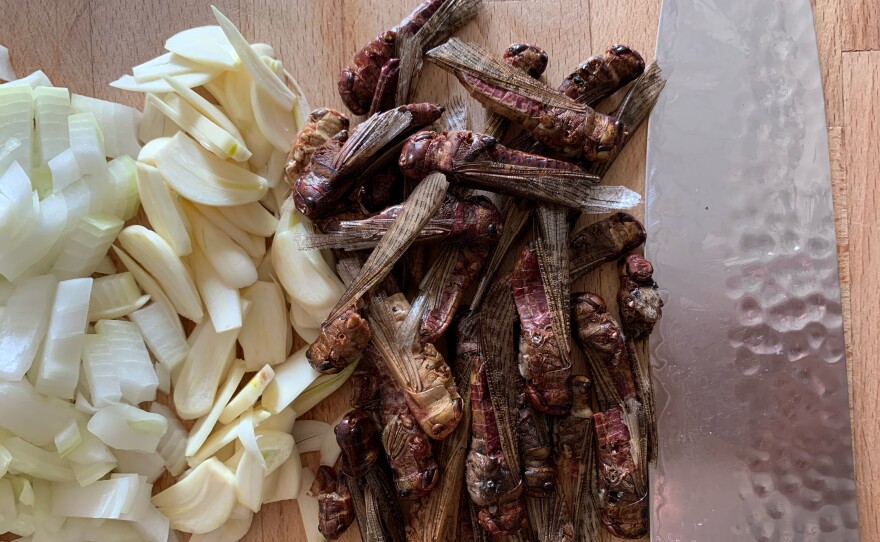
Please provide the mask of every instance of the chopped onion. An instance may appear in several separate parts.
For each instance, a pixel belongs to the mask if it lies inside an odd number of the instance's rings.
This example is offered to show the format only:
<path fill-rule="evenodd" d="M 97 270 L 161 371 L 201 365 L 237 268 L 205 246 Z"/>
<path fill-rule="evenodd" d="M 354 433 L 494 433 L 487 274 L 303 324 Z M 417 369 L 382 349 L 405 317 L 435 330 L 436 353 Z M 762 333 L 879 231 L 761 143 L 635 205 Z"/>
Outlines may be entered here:
<path fill-rule="evenodd" d="M 197 246 L 189 259 L 192 266 L 194 278 L 215 330 L 219 333 L 242 327 L 241 301 L 238 289 L 225 284 L 201 250 Z"/>
<path fill-rule="evenodd" d="M 71 112 L 71 98 L 67 88 L 47 87 L 41 87 L 33 91 L 36 147 L 39 157 L 39 164 L 46 166 L 52 158 L 69 148 L 69 140 L 68 117 Z M 61 189 L 56 182 L 55 190 Z"/>
<path fill-rule="evenodd" d="M 231 159 L 239 162 L 248 160 L 251 155 L 244 142 L 236 137 L 204 115 L 178 95 L 169 93 L 161 99 L 152 94 L 147 94 L 147 102 L 160 111 L 188 133 L 206 149 L 222 159 Z"/>
<path fill-rule="evenodd" d="M 8 86 L 9 87 L 21 85 L 25 85 L 35 89 L 41 87 L 51 87 L 52 83 L 47 76 L 42 70 L 38 70 L 25 77 L 0 85 L 0 87 Z"/>
<path fill-rule="evenodd" d="M 155 452 L 162 437 L 168 429 L 168 422 L 162 415 L 146 412 L 134 406 L 118 403 L 98 410 L 88 422 L 88 430 L 106 444 L 112 448 L 150 453 Z"/>
<path fill-rule="evenodd" d="M 326 433 L 331 430 L 330 426 L 325 422 L 317 420 L 299 420 L 293 425 L 292 434 L 295 440 L 300 453 L 320 451 L 323 438 Z"/>
<path fill-rule="evenodd" d="M 100 462 L 83 464 L 77 463 L 72 463 L 71 466 L 75 478 L 80 487 L 85 487 L 94 483 L 107 475 L 117 467 L 117 462 Z"/>
<path fill-rule="evenodd" d="M 266 365 L 255 374 L 251 379 L 226 406 L 222 412 L 219 419 L 220 423 L 227 424 L 231 423 L 243 413 L 254 405 L 259 397 L 274 377 L 274 372 L 269 365 Z"/>
<path fill-rule="evenodd" d="M 253 302 L 250 316 L 244 322 L 239 337 L 248 370 L 254 370 L 264 364 L 276 365 L 285 361 L 287 355 L 286 334 L 288 328 L 287 315 L 283 293 L 280 287 L 274 282 L 257 282 L 244 291 L 244 298 Z"/>
<path fill-rule="evenodd" d="M 283 363 L 274 367 L 276 377 L 269 384 L 263 394 L 262 401 L 263 406 L 275 415 L 288 406 L 321 375 L 313 369 L 306 357 L 308 344 L 293 354 Z M 300 410 L 294 409 L 299 414 Z"/>
<path fill-rule="evenodd" d="M 122 398 L 134 404 L 155 400 L 158 380 L 143 339 L 136 324 L 130 322 L 113 320 L 101 320 L 96 325 L 96 329 L 102 337 L 116 368 L 121 389 Z"/>
<path fill-rule="evenodd" d="M 236 126 L 226 115 L 221 109 L 213 104 L 193 90 L 181 84 L 174 78 L 166 77 L 165 80 L 174 90 L 179 96 L 200 113 L 212 121 L 235 138 L 241 141 L 243 139 Z"/>
<path fill-rule="evenodd" d="M 54 438 L 74 417 L 74 411 L 69 403 L 51 402 L 35 392 L 30 383 L 26 379 L 16 382 L 6 382 L 0 381 L 0 427 L 8 430 L 13 433 L 38 446 L 48 446 L 54 443 Z"/>
<path fill-rule="evenodd" d="M 9 466 L 11 462 L 12 458 L 11 452 L 7 449 L 4 446 L 0 445 L 0 480 L 7 474 Z"/>
<path fill-rule="evenodd" d="M 156 414 L 163 416 L 167 421 L 168 425 L 168 429 L 161 439 L 157 448 L 158 453 L 163 459 L 165 466 L 172 475 L 177 476 L 181 475 L 187 466 L 185 452 L 187 441 L 187 433 L 177 417 L 170 408 L 155 402 L 150 406 L 150 411 Z"/>
<path fill-rule="evenodd" d="M 219 451 L 229 444 L 235 441 L 238 436 L 240 419 L 236 422 L 228 425 L 222 425 L 213 432 L 205 441 L 201 448 L 192 456 L 187 458 L 188 463 L 192 466 L 197 465 L 211 457 L 217 455 Z M 262 410 L 253 411 L 251 423 L 256 427 L 271 415 L 268 411 Z"/>
<path fill-rule="evenodd" d="M 175 308 L 158 282 L 154 279 L 138 264 L 133 259 L 120 249 L 114 246 L 114 250 L 123 264 L 133 275 L 141 288 L 145 293 L 149 295 L 154 302 L 160 304 L 168 315 L 170 321 L 174 321 L 182 334 L 183 328 Z"/>
<path fill-rule="evenodd" d="M 237 54 L 219 26 L 202 26 L 185 30 L 170 37 L 165 43 L 165 48 L 169 51 L 189 59 L 197 63 L 217 68 L 230 70 L 235 69 L 241 64 Z"/>
<path fill-rule="evenodd" d="M 84 276 L 88 276 L 96 272 L 105 258 L 110 246 L 122 228 L 124 222 L 116 217 L 108 215 L 87 215 L 80 219 L 78 224 L 67 238 L 61 251 L 52 268 L 52 274 L 61 279 L 68 279 Z"/>
<path fill-rule="evenodd" d="M 1 45 L 0 46 L 0 80 L 11 81 L 17 79 L 9 57 L 9 52 L 7 48 Z"/>
<path fill-rule="evenodd" d="M 266 503 L 295 499 L 299 496 L 303 489 L 303 467 L 301 461 L 300 455 L 303 451 L 294 444 L 288 457 L 280 466 L 276 473 L 277 477 L 275 489 L 270 496 L 263 500 Z"/>
<path fill-rule="evenodd" d="M 323 375 L 313 383 L 292 402 L 292 408 L 300 415 L 304 414 L 316 405 L 325 399 L 341 387 L 353 373 L 358 363 L 359 362 L 355 361 L 347 366 L 344 370 L 337 374 L 331 375 Z"/>
<path fill-rule="evenodd" d="M 237 225 L 246 232 L 263 237 L 270 237 L 274 235 L 278 224 L 278 220 L 273 214 L 269 212 L 258 202 L 238 206 L 232 207 L 219 207 L 215 209 L 229 221 Z"/>
<path fill-rule="evenodd" d="M 105 150 L 105 144 L 103 135 L 95 117 L 91 112 L 85 112 L 69 115 L 68 120 L 70 147 L 83 174 L 93 174 L 100 173 L 106 169 Z"/>
<path fill-rule="evenodd" d="M 297 414 L 292 408 L 287 408 L 276 414 L 274 414 L 261 425 L 261 429 L 280 431 L 286 433 L 291 433 L 295 423 Z"/>
<path fill-rule="evenodd" d="M 328 424 L 328 429 L 322 439 L 320 451 L 320 464 L 326 466 L 334 466 L 337 462 L 341 454 L 341 449 L 335 435 L 335 428 L 340 422 L 345 414 L 342 414 L 330 424 Z"/>
<path fill-rule="evenodd" d="M 129 220 L 136 215 L 140 207 L 140 200 L 138 192 L 136 163 L 129 155 L 122 155 L 108 162 L 108 168 L 114 191 L 114 214 L 124 220 Z"/>
<path fill-rule="evenodd" d="M 244 288 L 253 284 L 257 281 L 257 274 L 256 267 L 247 252 L 237 244 L 221 230 L 215 226 L 191 206 L 185 206 L 185 211 L 190 222 L 194 239 L 217 273 L 226 285 L 235 288 Z"/>
<path fill-rule="evenodd" d="M 18 140 L 21 144 L 13 152 L 13 160 L 19 162 L 23 168 L 30 169 L 32 162 L 32 134 L 34 118 L 34 104 L 31 87 L 26 85 L 14 85 L 6 84 L 0 86 L 0 141 L 6 141 L 10 139 Z"/>
<path fill-rule="evenodd" d="M 130 523 L 145 542 L 171 542 L 169 530 L 170 524 L 169 520 L 153 506 L 151 501 L 152 485 L 146 481 L 144 477 L 140 477 L 140 485 L 128 511 L 120 515 L 120 519 Z M 112 539 L 112 542 L 117 542 L 118 539 Z"/>
<path fill-rule="evenodd" d="M 26 235 L 20 235 L 17 240 L 8 244 L 8 250 L 0 259 L 0 273 L 11 281 L 27 275 L 29 268 L 41 260 L 52 248 L 62 235 L 67 221 L 68 207 L 64 196 L 60 194 L 53 194 L 39 203 L 39 213 L 35 224 Z M 0 253 L 5 249 L 0 248 Z"/>
<path fill-rule="evenodd" d="M 198 323 L 204 316 L 198 292 L 190 274 L 169 244 L 157 234 L 139 225 L 132 225 L 123 229 L 118 238 L 123 249 L 154 277 L 168 295 L 177 312 L 183 316 Z"/>
<path fill-rule="evenodd" d="M 82 443 L 82 438 L 79 426 L 75 420 L 71 420 L 64 429 L 55 436 L 55 443 L 56 449 L 59 455 L 64 458 L 68 455 L 77 447 Z"/>
<path fill-rule="evenodd" d="M 76 160 L 74 151 L 68 147 L 55 155 L 53 158 L 49 159 L 47 163 L 51 176 L 54 190 L 59 191 L 79 180 L 82 178 L 82 173 Z M 67 118 L 65 117 L 65 127 Z"/>
<path fill-rule="evenodd" d="M 10 464 L 10 469 L 33 477 L 55 482 L 74 481 L 73 472 L 67 464 L 58 454 L 46 451 L 18 437 L 12 437 L 3 441 L 3 446 L 9 451 L 12 457 Z"/>
<path fill-rule="evenodd" d="M 73 94 L 70 101 L 73 113 L 80 113 L 89 112 L 93 114 L 103 135 L 106 155 L 111 158 L 126 155 L 133 157 L 137 156 L 141 147 L 137 137 L 142 113 L 136 109 L 120 104 L 81 95 Z"/>
<path fill-rule="evenodd" d="M 58 282 L 54 303 L 42 352 L 38 375 L 34 385 L 37 392 L 65 399 L 73 399 L 80 371 L 80 360 L 83 346 L 93 278 L 79 278 Z"/>
<path fill-rule="evenodd" d="M 118 89 L 136 92 L 167 93 L 173 90 L 161 79 L 150 80 L 143 83 L 139 83 L 130 75 L 123 75 L 118 79 L 110 83 L 110 86 Z M 174 78 L 182 84 L 190 88 L 198 87 L 207 83 L 218 76 L 222 72 L 216 71 L 203 70 L 195 71 L 174 75 Z"/>
<path fill-rule="evenodd" d="M 108 480 L 95 482 L 87 487 L 81 487 L 74 483 L 55 484 L 52 489 L 52 514 L 69 517 L 114 519 L 129 511 L 140 485 L 138 474 L 119 474 Z"/>
<path fill-rule="evenodd" d="M 0 317 L 0 352 L 4 352 L 0 359 L 0 380 L 20 380 L 29 369 L 46 332 L 50 316 L 50 309 L 55 293 L 57 282 L 53 276 L 43 276 L 22 280 L 6 305 L 6 309 Z"/>
<path fill-rule="evenodd" d="M 12 162 L 0 176 L 0 230 L 7 239 L 11 240 L 28 235 L 36 223 L 39 215 L 40 204 L 37 193 L 32 190 L 31 182 L 27 174 L 18 162 Z M 0 248 L 0 254 L 8 254 L 12 252 L 8 246 Z M 9 140 L 3 149 L 9 149 L 9 142 L 18 140 Z"/>
<path fill-rule="evenodd" d="M 199 465 L 187 476 L 172 486 L 156 495 L 152 499 L 153 504 L 169 519 L 172 527 L 185 532 L 196 533 L 207 533 L 220 527 L 228 520 L 236 503 L 235 475 L 217 459 L 211 458 Z"/>
<path fill-rule="evenodd" d="M 193 204 L 199 214 L 225 234 L 245 251 L 252 258 L 258 258 L 263 256 L 266 251 L 266 242 L 264 238 L 251 235 L 239 227 L 237 221 L 228 219 L 227 216 L 220 212 L 223 207 L 215 207 Z"/>
<path fill-rule="evenodd" d="M 88 320 L 92 322 L 99 320 L 119 318 L 127 315 L 142 307 L 149 299 L 148 295 L 142 295 L 130 271 L 106 276 L 94 279 L 94 283 L 91 289 L 91 297 L 88 310 Z"/>
<path fill-rule="evenodd" d="M 239 205 L 259 201 L 268 189 L 268 181 L 243 168 L 222 160 L 182 133 L 178 133 L 156 153 L 157 166 L 173 189 L 184 197 L 192 201 L 206 205 L 224 206 Z"/>
<path fill-rule="evenodd" d="M 70 451 L 66 458 L 73 464 L 85 465 L 99 463 L 116 463 L 116 457 L 102 441 L 86 429 L 85 422 L 78 422 L 78 427 L 81 440 L 80 444 Z"/>
<path fill-rule="evenodd" d="M 314 481 L 314 474 L 308 469 L 302 469 L 302 480 L 301 491 L 297 498 L 297 502 L 301 517 L 302 524 L 306 534 L 306 542 L 327 542 L 323 535 L 319 532 L 318 525 L 319 510 L 317 499 L 309 494 L 309 489 Z"/>
<path fill-rule="evenodd" d="M 189 349 L 185 336 L 173 320 L 178 320 L 176 315 L 171 316 L 159 303 L 153 303 L 130 314 L 129 318 L 137 325 L 148 347 L 160 364 L 170 371 L 185 359 Z"/>
<path fill-rule="evenodd" d="M 176 383 L 173 396 L 177 413 L 183 419 L 194 419 L 206 414 L 211 410 L 219 384 L 226 372 L 235 350 L 235 345 L 240 329 L 234 329 L 220 333 L 216 332 L 209 318 L 198 325 L 201 329 L 188 354 Z M 250 303 L 242 300 L 242 314 L 246 314 Z"/>
<path fill-rule="evenodd" d="M 210 412 L 195 423 L 192 428 L 187 442 L 185 454 L 187 458 L 195 456 L 212 432 L 225 406 L 232 397 L 239 385 L 245 372 L 244 362 L 235 362 L 231 368 L 224 384 L 220 390 Z M 206 457 L 211 455 L 206 453 Z"/>
<path fill-rule="evenodd" d="M 236 483 L 236 494 L 239 502 L 253 512 L 258 512 L 262 503 L 263 486 L 267 472 L 267 464 L 257 443 L 253 425 L 253 410 L 244 413 L 237 425 L 238 436 L 243 445 L 242 454 L 235 471 Z"/>
<path fill-rule="evenodd" d="M 166 469 L 165 462 L 161 455 L 158 452 L 148 453 L 126 450 L 116 450 L 114 454 L 119 462 L 115 468 L 120 472 L 137 474 L 146 477 L 147 481 L 151 483 L 158 479 Z"/>
<path fill-rule="evenodd" d="M 295 107 L 296 97 L 285 85 L 283 81 L 264 64 L 258 53 L 253 50 L 232 22 L 221 13 L 215 6 L 211 6 L 217 20 L 224 33 L 241 60 L 245 68 L 260 88 L 266 92 L 269 98 L 286 111 L 290 111 Z"/>

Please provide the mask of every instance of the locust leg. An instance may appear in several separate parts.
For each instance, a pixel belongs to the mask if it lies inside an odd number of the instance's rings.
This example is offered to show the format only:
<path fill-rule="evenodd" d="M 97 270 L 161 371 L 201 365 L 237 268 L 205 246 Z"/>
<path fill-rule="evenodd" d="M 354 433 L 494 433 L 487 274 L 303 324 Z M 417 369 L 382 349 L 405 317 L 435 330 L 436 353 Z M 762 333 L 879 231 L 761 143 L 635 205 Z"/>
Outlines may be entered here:
<path fill-rule="evenodd" d="M 396 58 L 392 58 L 382 66 L 368 114 L 369 116 L 389 110 L 395 107 L 395 102 L 400 70 L 400 59 Z"/>

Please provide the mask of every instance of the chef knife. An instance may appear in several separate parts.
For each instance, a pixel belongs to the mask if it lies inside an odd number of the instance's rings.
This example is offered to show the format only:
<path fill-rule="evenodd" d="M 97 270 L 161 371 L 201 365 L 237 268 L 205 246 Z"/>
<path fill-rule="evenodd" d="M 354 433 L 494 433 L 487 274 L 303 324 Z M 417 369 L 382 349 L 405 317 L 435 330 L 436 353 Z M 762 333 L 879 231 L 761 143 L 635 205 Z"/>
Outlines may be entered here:
<path fill-rule="evenodd" d="M 649 123 L 647 202 L 648 256 L 667 297 L 663 317 L 652 339 L 652 360 L 658 407 L 659 459 L 652 476 L 652 541 L 857 541 L 858 533 L 845 353 L 824 105 L 810 0 L 664 0 L 656 56 L 669 80 Z"/>

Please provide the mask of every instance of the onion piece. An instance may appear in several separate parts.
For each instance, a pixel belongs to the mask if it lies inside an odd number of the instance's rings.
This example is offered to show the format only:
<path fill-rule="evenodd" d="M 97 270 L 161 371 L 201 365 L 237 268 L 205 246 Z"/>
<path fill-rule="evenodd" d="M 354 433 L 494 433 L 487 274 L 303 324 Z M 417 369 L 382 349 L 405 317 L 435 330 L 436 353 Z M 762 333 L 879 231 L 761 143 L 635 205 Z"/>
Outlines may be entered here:
<path fill-rule="evenodd" d="M 130 405 L 116 403 L 98 410 L 89 421 L 87 426 L 89 431 L 110 447 L 118 449 L 138 451 L 148 453 L 155 452 L 162 437 L 168 429 L 168 421 L 161 415 L 147 412 Z"/>
<path fill-rule="evenodd" d="M 236 341 L 239 333 L 239 328 L 220 333 L 216 332 L 209 318 L 199 325 L 198 335 L 189 352 L 176 381 L 173 396 L 177 413 L 183 419 L 194 419 L 206 414 L 212 409 L 219 384 L 225 374 L 234 354 Z M 250 301 L 242 300 L 242 314 L 246 315 L 250 306 Z"/>
<path fill-rule="evenodd" d="M 266 365 L 255 374 L 251 379 L 226 406 L 221 413 L 219 420 L 221 424 L 228 424 L 232 422 L 255 404 L 259 397 L 274 377 L 274 372 L 270 365 Z"/>
<path fill-rule="evenodd" d="M 168 295 L 176 311 L 183 316 L 198 323 L 204 316 L 198 292 L 190 274 L 169 244 L 156 233 L 139 225 L 126 226 L 120 233 L 118 239 L 123 249 L 147 271 L 154 277 Z"/>
<path fill-rule="evenodd" d="M 330 426 L 325 422 L 317 420 L 299 420 L 294 424 L 292 433 L 298 449 L 300 453 L 320 451 L 323 438 L 326 433 L 331 430 Z"/>
<path fill-rule="evenodd" d="M 120 472 L 135 474 L 145 477 L 147 481 L 151 483 L 158 479 L 166 470 L 165 462 L 161 455 L 157 452 L 147 453 L 128 450 L 115 450 L 114 454 L 118 461 L 115 468 Z"/>
<path fill-rule="evenodd" d="M 13 152 L 13 161 L 17 161 L 23 168 L 30 169 L 32 162 L 32 136 L 34 117 L 34 104 L 31 87 L 27 85 L 0 84 L 0 141 L 4 142 L 10 139 L 18 140 L 21 144 Z"/>
<path fill-rule="evenodd" d="M 157 451 L 164 461 L 164 465 L 172 475 L 177 476 L 181 475 L 187 467 L 185 454 L 185 450 L 187 442 L 187 433 L 177 417 L 171 409 L 159 403 L 153 402 L 150 408 L 150 412 L 163 416 L 167 421 L 168 425 L 168 429 L 158 444 Z"/>
<path fill-rule="evenodd" d="M 154 496 L 152 502 L 170 521 L 171 527 L 185 532 L 196 533 L 207 533 L 220 527 L 229 519 L 236 502 L 235 475 L 217 459 L 211 458 L 199 465 L 187 476 L 172 486 Z"/>
<path fill-rule="evenodd" d="M 286 408 L 277 414 L 273 414 L 271 417 L 261 424 L 261 429 L 270 430 L 277 430 L 285 433 L 289 433 L 293 430 L 296 419 L 296 412 L 290 408 Z"/>
<path fill-rule="evenodd" d="M 182 324 L 173 305 L 158 282 L 154 279 L 138 264 L 127 254 L 117 247 L 113 247 L 117 256 L 122 262 L 125 267 L 131 272 L 140 287 L 157 303 L 166 311 L 170 320 L 174 322 L 182 334 L 183 330 Z"/>
<path fill-rule="evenodd" d="M 354 372 L 359 360 L 348 365 L 344 370 L 337 374 L 331 375 L 323 375 L 317 379 L 291 403 L 292 408 L 300 415 L 304 414 L 308 411 L 340 388 L 351 376 Z"/>
<path fill-rule="evenodd" d="M 67 88 L 47 87 L 41 87 L 33 91 L 36 149 L 39 155 L 38 163 L 44 166 L 54 157 L 69 148 L 69 131 L 67 118 L 71 113 L 71 98 Z M 60 190 L 56 183 L 55 189 Z"/>
<path fill-rule="evenodd" d="M 220 390 L 210 412 L 195 423 L 190 432 L 186 447 L 185 454 L 187 458 L 193 457 L 201 448 L 211 433 L 222 411 L 235 392 L 245 373 L 244 363 L 236 361 L 231 368 L 223 386 Z"/>
<path fill-rule="evenodd" d="M 237 54 L 220 27 L 215 25 L 192 28 L 182 31 L 170 37 L 165 43 L 165 49 L 200 64 L 228 70 L 235 69 L 241 64 Z"/>
<path fill-rule="evenodd" d="M 193 275 L 198 288 L 216 332 L 220 333 L 235 329 L 240 329 L 242 325 L 241 300 L 238 289 L 227 285 L 220 277 L 202 251 L 197 246 L 189 258 L 193 271 Z"/>
<path fill-rule="evenodd" d="M 33 89 L 41 87 L 49 87 L 53 86 L 47 75 L 42 70 L 38 70 L 26 76 L 0 85 L 0 87 L 9 87 L 22 85 L 31 87 Z"/>
<path fill-rule="evenodd" d="M 114 193 L 114 214 L 124 220 L 129 220 L 136 215 L 140 207 L 140 201 L 136 177 L 137 177 L 136 162 L 129 155 L 122 155 L 108 162 L 108 170 Z"/>
<path fill-rule="evenodd" d="M 74 153 L 77 162 L 83 174 L 94 174 L 106 171 L 105 148 L 104 138 L 94 115 L 90 112 L 84 112 L 70 115 L 68 121 L 70 146 Z"/>
<path fill-rule="evenodd" d="M 142 295 L 130 271 L 106 276 L 94 279 L 94 283 L 91 289 L 91 298 L 89 302 L 88 317 L 89 322 L 107 319 L 121 318 L 141 308 L 149 299 L 148 295 Z"/>
<path fill-rule="evenodd" d="M 0 250 L 3 254 L 0 258 L 0 273 L 11 281 L 30 275 L 26 272 L 49 253 L 64 232 L 64 228 L 67 222 L 68 206 L 63 194 L 53 194 L 39 203 L 39 213 L 32 229 Z M 48 267 L 51 268 L 51 262 Z"/>
<path fill-rule="evenodd" d="M 76 227 L 67 238 L 61 251 L 52 268 L 52 274 L 61 279 L 70 279 L 82 276 L 88 276 L 96 272 L 104 259 L 112 243 L 122 228 L 124 222 L 116 217 L 108 215 L 88 215 L 80 219 Z"/>
<path fill-rule="evenodd" d="M 235 138 L 241 141 L 243 139 L 236 126 L 226 115 L 221 109 L 213 104 L 193 90 L 181 84 L 175 79 L 167 76 L 164 80 L 182 99 L 203 115 L 219 126 Z"/>
<path fill-rule="evenodd" d="M 302 524 L 306 534 L 306 542 L 327 542 L 326 538 L 321 534 L 318 528 L 319 507 L 316 498 L 310 495 L 309 490 L 314 481 L 315 475 L 308 469 L 302 469 L 302 481 L 301 490 L 297 498 L 298 507 L 300 512 Z"/>
<path fill-rule="evenodd" d="M 93 280 L 89 277 L 62 281 L 58 283 L 45 341 L 41 353 L 41 360 L 35 384 L 36 391 L 64 399 L 73 399 L 80 372 L 80 362 L 83 345 Z M 64 454 L 59 447 L 59 452 Z"/>
<path fill-rule="evenodd" d="M 31 182 L 27 174 L 17 161 L 13 161 L 0 175 L 0 230 L 8 240 L 14 240 L 27 235 L 36 223 L 39 216 L 40 201 L 36 192 L 32 190 Z M 17 140 L 9 140 L 3 149 L 8 149 L 13 142 L 20 146 L 22 144 Z M 11 249 L 7 246 L 0 248 L 0 254 L 6 254 L 11 253 Z M 13 157 L 10 150 L 9 157 Z"/>
<path fill-rule="evenodd" d="M 137 185 L 143 207 L 149 221 L 156 233 L 166 240 L 178 256 L 184 256 L 192 253 L 192 246 L 190 238 L 190 225 L 176 197 L 171 191 L 158 169 L 142 162 L 137 162 Z"/>
<path fill-rule="evenodd" d="M 171 315 L 158 303 L 153 303 L 130 314 L 129 318 L 137 325 L 147 346 L 162 366 L 170 371 L 176 368 L 187 356 L 189 349 L 185 336 L 178 326 L 179 320 L 176 315 Z"/>
<path fill-rule="evenodd" d="M 215 226 L 201 214 L 197 212 L 193 206 L 187 205 L 184 210 L 190 223 L 193 236 L 202 253 L 207 257 L 214 269 L 226 285 L 235 288 L 244 288 L 253 284 L 257 281 L 257 271 L 253 261 L 246 251 L 221 230 Z"/>
<path fill-rule="evenodd" d="M 23 280 L 6 304 L 6 309 L 0 317 L 0 352 L 4 352 L 0 359 L 0 380 L 20 380 L 28 370 L 33 362 L 38 347 L 47 331 L 51 308 L 57 285 L 55 278 L 51 276 L 42 276 Z"/>
<path fill-rule="evenodd" d="M 17 79 L 9 57 L 9 52 L 7 48 L 1 45 L 0 46 L 0 80 L 9 81 Z"/>
<path fill-rule="evenodd" d="M 215 455 L 227 445 L 236 440 L 239 431 L 238 422 L 228 425 L 224 425 L 214 431 L 205 441 L 201 448 L 191 457 L 187 458 L 188 463 L 192 466 L 198 465 Z M 255 410 L 252 416 L 252 422 L 255 428 L 271 415 L 268 411 L 262 410 Z"/>
<path fill-rule="evenodd" d="M 4 440 L 3 445 L 11 454 L 10 469 L 33 477 L 56 482 L 74 481 L 74 474 L 67 464 L 58 454 L 46 451 L 18 437 L 12 437 Z"/>
<path fill-rule="evenodd" d="M 166 93 L 174 91 L 163 80 L 157 79 L 139 83 L 130 75 L 124 75 L 109 84 L 111 87 L 134 92 Z M 221 71 L 212 71 L 204 69 L 199 71 L 195 71 L 174 75 L 174 78 L 187 87 L 192 88 L 204 85 L 220 75 Z"/>
<path fill-rule="evenodd" d="M 287 315 L 283 291 L 275 282 L 257 282 L 244 291 L 243 297 L 251 301 L 253 305 L 250 316 L 244 321 L 239 338 L 248 370 L 254 370 L 264 364 L 275 365 L 284 362 L 287 356 L 286 333 L 288 328 Z"/>
<path fill-rule="evenodd" d="M 72 113 L 80 113 L 89 112 L 93 114 L 104 138 L 106 156 L 113 158 L 123 155 L 134 157 L 138 155 L 141 147 L 137 135 L 142 116 L 141 112 L 136 109 L 120 104 L 77 94 L 72 94 L 70 101 Z"/>
<path fill-rule="evenodd" d="M 238 429 L 238 436 L 243 445 L 242 454 L 235 471 L 236 483 L 236 492 L 239 503 L 254 512 L 258 512 L 262 503 L 263 486 L 267 472 L 267 464 L 257 443 L 253 425 L 253 410 L 244 413 L 237 425 Z"/>
<path fill-rule="evenodd" d="M 6 382 L 0 381 L 0 427 L 38 446 L 48 446 L 53 445 L 55 436 L 75 417 L 75 412 L 69 403 L 57 401 L 51 401 L 35 392 L 28 380 L 22 380 L 15 382 Z"/>
<path fill-rule="evenodd" d="M 275 415 L 288 406 L 321 375 L 312 368 L 306 357 L 308 344 L 293 354 L 283 363 L 274 367 L 276 377 L 269 384 L 263 394 L 262 401 L 263 406 Z"/>
<path fill-rule="evenodd" d="M 304 451 L 299 449 L 295 441 L 290 447 L 290 453 L 286 459 L 278 468 L 277 473 L 276 487 L 271 496 L 264 500 L 264 502 L 274 502 L 286 500 L 296 499 L 301 492 L 303 483 L 303 470 L 300 455 Z M 289 438 L 290 435 L 283 435 Z"/>
<path fill-rule="evenodd" d="M 285 85 L 262 61 L 258 53 L 254 51 L 232 22 L 221 13 L 216 7 L 212 6 L 212 10 L 221 28 L 242 62 L 245 68 L 260 88 L 266 92 L 269 98 L 286 111 L 290 111 L 295 107 L 296 97 Z"/>
<path fill-rule="evenodd" d="M 129 511 L 140 485 L 138 474 L 115 475 L 111 480 L 100 481 L 84 488 L 76 484 L 57 484 L 52 487 L 52 514 L 69 517 L 114 519 Z"/>
<path fill-rule="evenodd" d="M 54 190 L 59 191 L 79 180 L 82 178 L 82 173 L 76 160 L 75 155 L 72 149 L 68 147 L 57 154 L 47 162 L 52 180 Z"/>
<path fill-rule="evenodd" d="M 144 477 L 140 477 L 140 486 L 130 506 L 130 511 L 124 513 L 119 517 L 133 527 L 145 542 L 171 542 L 169 535 L 170 521 L 154 507 L 151 501 L 152 485 L 144 480 Z M 111 539 L 115 542 L 119 539 Z"/>
<path fill-rule="evenodd" d="M 245 169 L 224 161 L 202 147 L 184 134 L 179 133 L 156 153 L 156 159 L 158 168 L 172 188 L 182 196 L 192 201 L 206 205 L 224 206 L 237 205 L 259 201 L 268 189 L 267 181 Z"/>
<path fill-rule="evenodd" d="M 320 465 L 333 467 L 337 462 L 341 454 L 341 448 L 335 436 L 335 428 L 341 421 L 345 414 L 342 414 L 330 423 L 327 431 L 324 435 L 322 439 L 320 451 Z"/>
<path fill-rule="evenodd" d="M 122 398 L 134 404 L 155 400 L 158 383 L 158 379 L 142 337 L 136 324 L 131 322 L 114 320 L 101 320 L 95 326 L 98 333 L 105 338 L 105 343 L 115 364 L 121 389 Z"/>
<path fill-rule="evenodd" d="M 80 487 L 85 487 L 94 483 L 103 478 L 117 467 L 118 463 L 114 462 L 97 462 L 85 464 L 71 463 L 71 469 L 77 482 Z"/>

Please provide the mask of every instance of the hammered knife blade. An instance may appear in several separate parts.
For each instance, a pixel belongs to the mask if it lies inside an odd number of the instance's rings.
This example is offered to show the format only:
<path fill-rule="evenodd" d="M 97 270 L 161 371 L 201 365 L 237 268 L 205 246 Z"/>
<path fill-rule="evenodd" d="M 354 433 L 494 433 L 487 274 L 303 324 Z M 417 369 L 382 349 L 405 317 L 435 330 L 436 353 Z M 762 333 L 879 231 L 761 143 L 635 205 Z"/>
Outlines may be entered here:
<path fill-rule="evenodd" d="M 659 460 L 652 473 L 652 540 L 660 542 L 805 541 L 838 542 L 859 540 L 844 339 L 823 93 L 810 0 L 664 0 L 658 37 L 657 58 L 669 80 L 649 123 L 647 184 L 648 257 L 655 265 L 655 278 L 667 295 L 663 318 L 651 341 L 658 414 Z"/>

